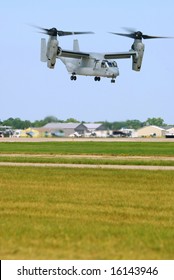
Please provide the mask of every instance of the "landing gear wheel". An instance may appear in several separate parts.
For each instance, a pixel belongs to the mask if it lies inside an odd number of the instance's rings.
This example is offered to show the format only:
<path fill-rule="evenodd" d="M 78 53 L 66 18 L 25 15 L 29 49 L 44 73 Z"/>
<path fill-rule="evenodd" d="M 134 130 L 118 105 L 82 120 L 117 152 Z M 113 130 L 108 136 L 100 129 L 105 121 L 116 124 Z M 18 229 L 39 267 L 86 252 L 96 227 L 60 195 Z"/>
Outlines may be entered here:
<path fill-rule="evenodd" d="M 70 79 L 75 81 L 77 78 L 75 75 L 72 75 L 70 78 Z"/>
<path fill-rule="evenodd" d="M 111 83 L 115 83 L 115 79 L 111 79 Z"/>
<path fill-rule="evenodd" d="M 97 77 L 94 77 L 95 82 L 96 81 L 100 81 L 101 78 L 96 76 Z"/>

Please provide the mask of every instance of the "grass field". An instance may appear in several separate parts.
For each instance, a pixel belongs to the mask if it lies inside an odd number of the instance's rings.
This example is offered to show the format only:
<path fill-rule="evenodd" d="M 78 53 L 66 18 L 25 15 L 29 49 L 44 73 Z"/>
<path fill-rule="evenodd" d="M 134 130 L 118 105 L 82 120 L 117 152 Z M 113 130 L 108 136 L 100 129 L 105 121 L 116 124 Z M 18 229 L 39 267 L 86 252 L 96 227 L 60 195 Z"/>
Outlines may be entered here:
<path fill-rule="evenodd" d="M 174 259 L 174 225 L 173 221 L 174 213 L 174 171 L 118 170 L 81 169 L 38 167 L 10 167 L 0 166 L 0 217 L 1 223 L 0 246 L 0 259 Z M 0 152 L 9 154 L 26 153 L 49 154 L 53 155 L 60 154 L 113 154 L 114 145 L 109 146 L 95 143 L 94 147 L 86 143 L 82 148 L 73 143 L 36 143 L 39 145 L 28 145 L 31 143 L 0 143 Z M 160 143 L 161 150 L 152 143 L 148 147 L 143 144 L 132 147 L 127 142 L 120 146 L 115 145 L 115 155 L 140 155 L 165 156 L 169 157 L 173 156 L 173 143 Z"/>
<path fill-rule="evenodd" d="M 26 163 L 57 164 L 75 164 L 96 165 L 120 165 L 151 166 L 174 166 L 174 158 L 166 157 L 168 158 L 155 158 L 157 157 L 152 158 L 146 157 L 148 158 L 140 157 L 142 158 L 130 157 L 113 157 L 115 156 L 107 157 L 86 157 L 82 155 L 77 157 L 78 156 L 74 157 L 73 156 L 67 157 L 64 155 L 57 157 L 53 155 L 48 157 L 44 155 L 39 155 L 41 156 L 35 155 L 26 155 L 24 156 L 19 154 L 14 156 L 9 155 L 1 156 L 0 154 L 0 164 L 1 162 L 12 163 Z"/>
<path fill-rule="evenodd" d="M 70 154 L 82 155 L 86 154 L 91 155 L 91 154 L 98 155 L 105 155 L 138 156 L 174 156 L 174 142 L 92 142 L 94 141 L 88 142 L 78 142 L 40 142 L 39 143 L 31 142 L 18 143 L 14 142 L 10 143 L 6 142 L 0 142 L 0 153 L 16 153 L 39 154 L 61 154 L 65 155 Z"/>

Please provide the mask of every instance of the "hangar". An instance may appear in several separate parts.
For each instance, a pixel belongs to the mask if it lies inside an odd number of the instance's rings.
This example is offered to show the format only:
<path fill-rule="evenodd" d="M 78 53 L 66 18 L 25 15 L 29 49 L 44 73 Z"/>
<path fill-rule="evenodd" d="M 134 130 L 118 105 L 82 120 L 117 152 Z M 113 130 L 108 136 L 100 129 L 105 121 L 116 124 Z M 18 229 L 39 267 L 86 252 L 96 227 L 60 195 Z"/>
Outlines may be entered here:
<path fill-rule="evenodd" d="M 50 123 L 46 124 L 46 125 L 42 127 L 42 131 L 44 131 L 46 133 L 54 135 L 54 134 L 56 135 L 57 134 L 58 136 L 58 133 L 62 133 L 62 136 L 66 137 L 75 132 L 76 127 L 80 124 L 78 123 Z"/>
<path fill-rule="evenodd" d="M 96 136 L 98 136 L 102 137 L 102 135 L 106 136 L 107 131 L 104 126 L 103 124 L 99 123 L 49 123 L 42 127 L 42 132 L 46 133 L 46 132 L 53 135 L 55 134 L 62 133 L 62 136 L 67 137 L 74 134 L 75 133 L 77 133 L 82 136 L 87 136 L 95 133 Z"/>
<path fill-rule="evenodd" d="M 150 126 L 146 126 L 141 128 L 136 131 L 136 137 L 164 137 L 166 132 L 166 130 L 157 126 L 151 125 Z"/>

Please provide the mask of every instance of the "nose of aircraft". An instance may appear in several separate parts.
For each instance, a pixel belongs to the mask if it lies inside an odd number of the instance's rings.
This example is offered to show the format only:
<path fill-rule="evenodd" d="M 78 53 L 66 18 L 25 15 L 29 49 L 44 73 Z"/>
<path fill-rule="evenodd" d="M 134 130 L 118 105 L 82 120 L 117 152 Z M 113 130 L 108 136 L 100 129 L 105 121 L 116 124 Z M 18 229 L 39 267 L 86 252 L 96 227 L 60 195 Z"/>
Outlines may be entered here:
<path fill-rule="evenodd" d="M 109 76 L 111 77 L 115 77 L 115 79 L 118 75 L 119 77 L 119 69 L 117 68 L 111 68 L 113 69 L 110 68 L 108 72 Z"/>

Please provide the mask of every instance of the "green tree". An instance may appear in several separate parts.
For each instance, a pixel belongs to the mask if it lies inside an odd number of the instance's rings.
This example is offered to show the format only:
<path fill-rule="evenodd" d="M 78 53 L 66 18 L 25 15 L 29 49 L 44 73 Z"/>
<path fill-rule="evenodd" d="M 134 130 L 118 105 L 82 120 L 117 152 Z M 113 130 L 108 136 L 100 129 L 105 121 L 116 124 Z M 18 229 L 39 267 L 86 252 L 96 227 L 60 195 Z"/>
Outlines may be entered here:
<path fill-rule="evenodd" d="M 10 118 L 8 119 L 4 121 L 3 121 L 2 125 L 3 123 L 3 126 L 12 126 L 13 128 L 13 124 L 14 120 L 13 118 Z"/>
<path fill-rule="evenodd" d="M 69 118 L 64 122 L 69 123 L 79 123 L 79 121 L 74 118 Z"/>
<path fill-rule="evenodd" d="M 56 118 L 58 117 L 52 116 L 48 116 L 46 117 L 45 117 L 43 121 L 45 124 L 53 122 L 53 123 L 58 122 L 60 121 Z"/>
<path fill-rule="evenodd" d="M 53 116 L 48 116 L 46 117 L 42 120 L 37 120 L 32 123 L 32 126 L 35 127 L 41 127 L 49 123 L 54 123 L 59 122 L 63 123 L 64 122 L 63 120 L 59 120 L 57 117 Z"/>
<path fill-rule="evenodd" d="M 146 125 L 152 125 L 159 126 L 160 127 L 165 125 L 164 120 L 163 119 L 159 117 L 158 118 L 152 117 L 154 118 L 148 118 L 146 121 Z"/>
<path fill-rule="evenodd" d="M 125 123 L 125 127 L 131 129 L 138 129 L 142 127 L 143 125 L 143 123 L 141 121 L 137 120 L 127 120 Z"/>

